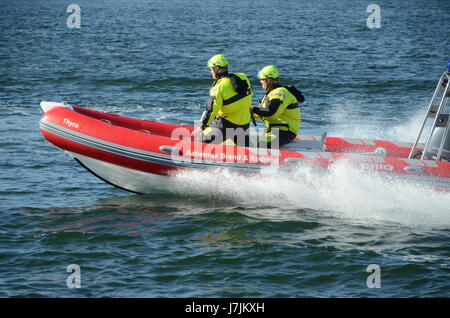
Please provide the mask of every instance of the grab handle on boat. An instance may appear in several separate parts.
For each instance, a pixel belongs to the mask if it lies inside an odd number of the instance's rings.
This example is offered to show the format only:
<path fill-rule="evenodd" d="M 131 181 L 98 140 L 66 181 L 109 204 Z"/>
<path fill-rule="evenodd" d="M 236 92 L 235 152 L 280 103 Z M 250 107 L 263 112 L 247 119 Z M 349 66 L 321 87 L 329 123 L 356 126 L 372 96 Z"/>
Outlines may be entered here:
<path fill-rule="evenodd" d="M 422 167 L 412 166 L 406 166 L 405 168 L 404 166 L 404 171 L 410 173 L 418 174 L 422 174 L 426 172 L 425 171 Z"/>
<path fill-rule="evenodd" d="M 163 145 L 159 147 L 160 151 L 173 155 L 183 156 L 181 155 L 183 155 L 182 151 L 175 147 L 166 145 Z"/>

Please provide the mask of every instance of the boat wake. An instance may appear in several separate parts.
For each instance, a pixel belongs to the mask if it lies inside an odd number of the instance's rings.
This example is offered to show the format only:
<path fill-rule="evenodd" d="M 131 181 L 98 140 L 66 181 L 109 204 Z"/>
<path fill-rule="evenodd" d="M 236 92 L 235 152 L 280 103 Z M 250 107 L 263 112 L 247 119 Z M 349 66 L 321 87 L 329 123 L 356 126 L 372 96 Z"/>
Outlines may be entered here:
<path fill-rule="evenodd" d="M 175 187 L 172 191 L 182 194 L 193 194 L 207 198 L 231 200 L 248 206 L 274 206 L 285 210 L 294 209 L 311 209 L 331 216 L 369 224 L 376 223 L 395 223 L 411 226 L 418 226 L 446 228 L 450 227 L 450 192 L 439 192 L 432 187 L 406 179 L 397 178 L 388 174 L 380 174 L 357 170 L 347 162 L 342 161 L 332 165 L 328 171 L 319 171 L 306 167 L 300 167 L 291 174 L 271 167 L 266 169 L 256 176 L 240 176 L 227 170 L 215 171 L 186 171 L 175 174 Z M 411 120 L 378 131 L 379 137 L 394 140 L 404 140 L 406 136 L 413 136 L 420 124 L 422 113 L 418 112 Z M 351 135 L 350 129 L 358 129 L 359 135 L 373 135 L 372 125 L 360 125 L 356 128 L 345 128 L 341 131 L 332 132 L 336 134 Z"/>
<path fill-rule="evenodd" d="M 213 171 L 186 171 L 175 174 L 175 186 L 171 191 L 178 194 L 187 194 L 217 200 L 230 200 L 245 206 L 263 206 L 276 207 L 286 211 L 294 209 L 309 209 L 319 211 L 329 216 L 352 220 L 365 223 L 398 223 L 411 226 L 442 227 L 450 227 L 450 192 L 438 192 L 429 187 L 412 183 L 408 181 L 356 170 L 344 161 L 334 165 L 331 169 L 322 172 L 314 171 L 306 167 L 301 167 L 292 174 L 274 169 L 266 169 L 260 175 L 248 177 L 237 175 L 227 170 Z"/>
<path fill-rule="evenodd" d="M 390 118 L 387 120 L 383 120 L 384 124 L 383 129 L 380 129 L 380 117 L 374 116 L 370 121 L 364 113 L 356 115 L 354 109 L 358 109 L 358 101 L 348 101 L 332 106 L 329 111 L 329 124 L 326 128 L 328 135 L 343 137 L 356 136 L 361 138 L 376 139 L 396 141 L 413 142 L 420 128 L 423 119 L 423 115 L 426 111 L 426 102 L 423 103 L 424 107 L 418 109 L 413 113 L 398 116 L 402 121 L 394 121 L 398 117 Z M 430 129 L 428 124 L 425 129 Z"/>

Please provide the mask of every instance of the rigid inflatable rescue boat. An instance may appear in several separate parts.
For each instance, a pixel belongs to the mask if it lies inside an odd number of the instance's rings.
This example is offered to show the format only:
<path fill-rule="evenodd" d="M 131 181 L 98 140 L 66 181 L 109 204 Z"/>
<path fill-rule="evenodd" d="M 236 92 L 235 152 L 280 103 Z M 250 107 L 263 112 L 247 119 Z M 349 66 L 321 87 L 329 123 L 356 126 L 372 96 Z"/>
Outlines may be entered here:
<path fill-rule="evenodd" d="M 172 173 L 182 170 L 199 169 L 228 169 L 244 174 L 258 173 L 265 167 L 276 166 L 281 169 L 294 169 L 301 164 L 320 169 L 326 169 L 338 161 L 345 160 L 358 169 L 372 171 L 410 178 L 415 182 L 425 183 L 441 189 L 450 190 L 450 124 L 449 115 L 445 110 L 450 92 L 450 72 L 448 68 L 441 77 L 431 100 L 423 123 L 415 142 L 398 142 L 352 138 L 300 135 L 291 143 L 280 149 L 232 146 L 221 144 L 207 144 L 193 141 L 191 135 L 194 127 L 152 121 L 121 116 L 58 102 L 41 102 L 41 106 L 44 111 L 40 124 L 41 133 L 49 142 L 71 155 L 84 167 L 101 179 L 120 188 L 137 193 L 150 193 L 166 184 Z M 433 122 L 425 143 L 419 143 L 426 123 L 430 118 Z"/>

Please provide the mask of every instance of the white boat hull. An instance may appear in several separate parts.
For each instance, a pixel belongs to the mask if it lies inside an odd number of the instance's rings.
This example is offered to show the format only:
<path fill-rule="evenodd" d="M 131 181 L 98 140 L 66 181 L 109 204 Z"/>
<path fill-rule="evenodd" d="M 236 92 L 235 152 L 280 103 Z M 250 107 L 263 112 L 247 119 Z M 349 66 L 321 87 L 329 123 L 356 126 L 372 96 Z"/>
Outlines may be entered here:
<path fill-rule="evenodd" d="M 171 188 L 171 178 L 150 173 L 146 173 L 141 171 L 124 167 L 99 160 L 85 156 L 72 152 L 66 151 L 69 155 L 73 157 L 84 167 L 93 174 L 106 182 L 111 184 L 119 188 L 133 192 L 143 194 L 166 192 Z"/>

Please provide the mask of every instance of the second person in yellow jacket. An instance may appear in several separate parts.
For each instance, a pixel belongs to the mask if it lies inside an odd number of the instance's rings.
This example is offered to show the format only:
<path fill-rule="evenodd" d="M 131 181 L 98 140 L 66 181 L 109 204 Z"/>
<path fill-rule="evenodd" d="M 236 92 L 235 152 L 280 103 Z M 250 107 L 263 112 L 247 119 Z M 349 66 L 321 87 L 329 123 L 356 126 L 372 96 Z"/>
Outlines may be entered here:
<path fill-rule="evenodd" d="M 258 74 L 262 88 L 266 90 L 266 94 L 261 101 L 259 107 L 253 106 L 251 109 L 256 118 L 264 121 L 266 127 L 266 131 L 264 135 L 259 138 L 259 147 L 276 148 L 281 147 L 294 140 L 299 131 L 301 118 L 301 113 L 299 104 L 304 101 L 304 97 L 301 92 L 293 86 L 281 86 L 280 82 L 278 69 L 272 64 L 261 69 Z"/>

